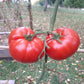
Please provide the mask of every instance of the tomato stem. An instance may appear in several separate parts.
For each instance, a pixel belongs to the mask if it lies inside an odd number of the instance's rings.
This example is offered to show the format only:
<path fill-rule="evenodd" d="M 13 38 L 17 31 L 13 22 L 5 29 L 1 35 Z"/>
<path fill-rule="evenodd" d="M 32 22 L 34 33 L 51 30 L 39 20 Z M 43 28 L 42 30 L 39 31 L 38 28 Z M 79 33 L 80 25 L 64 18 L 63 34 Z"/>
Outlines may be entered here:
<path fill-rule="evenodd" d="M 30 35 L 29 34 L 25 35 L 23 34 L 26 40 L 31 41 L 32 41 L 33 38 L 38 35 L 43 35 L 41 34 L 45 35 L 43 34 L 47 35 L 52 34 L 54 36 L 47 40 L 54 39 L 55 39 L 59 41 L 60 38 L 63 37 L 65 37 L 61 35 L 62 32 L 59 33 L 59 34 L 51 32 L 52 31 L 40 31 L 42 32 L 38 32 L 34 34 Z M 49 50 L 49 47 L 46 42 L 46 37 L 45 39 L 45 45 Z M 42 51 L 45 51 L 45 47 L 44 50 Z"/>
<path fill-rule="evenodd" d="M 53 31 L 54 26 L 56 19 L 56 18 L 58 7 L 60 0 L 56 0 L 55 5 L 55 6 L 52 17 L 50 19 L 50 29 L 49 30 Z"/>
<path fill-rule="evenodd" d="M 48 57 L 46 53 L 45 56 L 45 63 L 47 63 Z"/>
<path fill-rule="evenodd" d="M 40 32 L 33 34 L 33 37 L 37 35 L 44 34 L 48 33 L 46 31 L 44 32 Z"/>
<path fill-rule="evenodd" d="M 43 77 L 45 73 L 46 68 L 45 61 L 43 64 L 43 70 L 38 81 L 37 80 L 37 84 L 39 84 Z"/>
<path fill-rule="evenodd" d="M 45 73 L 47 65 L 46 67 L 46 65 L 48 57 L 46 54 L 45 50 L 46 46 L 46 37 L 44 43 L 44 48 L 42 52 L 43 53 L 44 52 L 45 57 L 45 61 L 43 63 L 43 67 L 42 72 L 39 79 L 38 78 L 37 84 L 39 84 L 43 77 Z"/>
<path fill-rule="evenodd" d="M 37 82 L 37 84 L 39 84 L 42 79 L 43 79 L 47 66 L 46 65 L 48 56 L 45 54 L 45 62 L 43 62 L 43 67 L 42 72 Z"/>

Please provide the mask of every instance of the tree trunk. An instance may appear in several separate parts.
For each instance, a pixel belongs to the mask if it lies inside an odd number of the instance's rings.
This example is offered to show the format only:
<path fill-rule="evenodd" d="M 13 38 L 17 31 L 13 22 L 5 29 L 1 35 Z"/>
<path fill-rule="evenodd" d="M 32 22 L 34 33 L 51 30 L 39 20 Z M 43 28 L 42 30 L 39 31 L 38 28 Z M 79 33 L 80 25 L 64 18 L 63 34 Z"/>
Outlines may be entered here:
<path fill-rule="evenodd" d="M 44 11 L 46 11 L 47 10 L 48 0 L 45 0 Z"/>
<path fill-rule="evenodd" d="M 7 4 L 10 9 L 11 7 L 12 0 L 7 0 L 6 3 Z"/>
<path fill-rule="evenodd" d="M 4 19 L 3 18 L 3 17 L 1 13 L 3 11 L 0 11 L 0 20 Z"/>
<path fill-rule="evenodd" d="M 23 26 L 23 21 L 22 17 L 20 4 L 20 0 L 18 0 L 17 7 L 17 11 L 19 23 L 18 26 L 21 27 Z"/>
<path fill-rule="evenodd" d="M 29 4 L 28 5 L 28 9 L 30 22 L 29 21 L 30 27 L 33 31 L 33 22 L 32 11 L 31 0 L 28 0 Z"/>

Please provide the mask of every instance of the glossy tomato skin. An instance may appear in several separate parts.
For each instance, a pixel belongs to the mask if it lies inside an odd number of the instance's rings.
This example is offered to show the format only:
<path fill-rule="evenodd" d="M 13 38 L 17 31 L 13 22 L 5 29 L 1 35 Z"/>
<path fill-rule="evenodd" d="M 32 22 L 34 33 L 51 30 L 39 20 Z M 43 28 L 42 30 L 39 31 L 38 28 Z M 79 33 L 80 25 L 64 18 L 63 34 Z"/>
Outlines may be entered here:
<path fill-rule="evenodd" d="M 9 37 L 9 50 L 12 57 L 16 60 L 23 63 L 33 63 L 38 61 L 38 57 L 42 51 L 44 47 L 44 44 L 42 40 L 36 37 L 33 38 L 32 41 L 29 41 L 25 39 L 24 35 L 28 34 L 31 35 L 29 34 L 34 34 L 33 30 L 29 29 L 31 28 L 22 27 L 21 28 L 17 28 L 11 32 L 10 36 Z M 40 58 L 42 58 L 43 54 L 42 54 Z"/>
<path fill-rule="evenodd" d="M 46 48 L 46 54 L 51 58 L 55 60 L 62 60 L 67 58 L 74 54 L 77 50 L 79 46 L 80 42 L 79 36 L 78 35 L 74 30 L 67 28 L 59 28 L 56 30 L 52 32 L 57 33 L 55 32 L 60 33 L 60 31 L 62 36 L 64 36 L 59 39 L 62 43 L 61 43 L 55 39 L 51 39 L 50 38 L 54 36 L 52 34 L 48 35 L 46 39 L 47 39 L 47 45 L 51 48 L 48 48 L 50 49 Z M 50 40 L 48 40 L 49 38 Z"/>

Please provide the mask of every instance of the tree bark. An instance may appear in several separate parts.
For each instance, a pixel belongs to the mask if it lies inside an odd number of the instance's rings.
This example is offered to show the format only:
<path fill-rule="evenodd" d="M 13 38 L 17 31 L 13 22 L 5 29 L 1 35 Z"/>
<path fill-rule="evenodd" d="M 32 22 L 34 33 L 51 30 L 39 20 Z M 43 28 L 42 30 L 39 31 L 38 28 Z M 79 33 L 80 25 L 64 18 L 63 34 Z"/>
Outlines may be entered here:
<path fill-rule="evenodd" d="M 44 9 L 45 12 L 47 10 L 48 0 L 45 0 Z"/>
<path fill-rule="evenodd" d="M 30 22 L 29 21 L 30 25 L 30 27 L 33 31 L 33 21 L 32 12 L 31 1 L 32 0 L 28 0 L 29 4 L 28 2 L 28 9 Z"/>
<path fill-rule="evenodd" d="M 20 0 L 18 0 L 19 4 L 18 2 L 17 8 L 18 12 L 17 10 L 18 16 L 19 23 L 18 26 L 21 27 L 23 26 L 23 21 L 22 17 L 20 4 Z"/>
<path fill-rule="evenodd" d="M 7 0 L 6 3 L 7 4 L 10 9 L 11 7 L 12 0 Z"/>

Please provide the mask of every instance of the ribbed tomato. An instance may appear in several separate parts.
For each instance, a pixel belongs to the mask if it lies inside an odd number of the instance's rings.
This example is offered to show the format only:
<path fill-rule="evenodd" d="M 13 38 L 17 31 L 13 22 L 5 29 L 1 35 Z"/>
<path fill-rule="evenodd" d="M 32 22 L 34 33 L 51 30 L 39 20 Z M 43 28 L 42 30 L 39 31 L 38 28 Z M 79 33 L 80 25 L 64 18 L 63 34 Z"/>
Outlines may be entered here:
<path fill-rule="evenodd" d="M 57 32 L 58 35 L 59 33 L 63 36 L 58 39 L 62 42 L 60 43 L 58 40 L 50 38 L 54 36 L 52 34 L 48 35 L 46 39 L 47 39 L 47 45 L 51 48 L 48 49 L 46 46 L 46 54 L 51 58 L 55 60 L 62 60 L 67 58 L 74 54 L 77 50 L 79 46 L 80 42 L 80 40 L 78 34 L 73 30 L 69 28 L 59 28 L 56 30 L 52 32 L 55 33 Z"/>
<path fill-rule="evenodd" d="M 26 40 L 24 35 L 29 35 L 34 34 L 33 30 L 32 30 L 29 28 L 23 27 L 19 27 L 21 28 L 17 28 L 12 31 L 9 37 L 9 50 L 12 57 L 16 60 L 23 63 L 33 63 L 38 61 L 38 57 L 42 51 L 44 47 L 44 44 L 42 40 L 36 37 L 32 37 L 34 38 L 30 41 L 28 41 L 27 38 Z M 42 54 L 40 58 L 42 58 L 43 54 Z"/>

